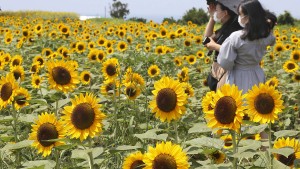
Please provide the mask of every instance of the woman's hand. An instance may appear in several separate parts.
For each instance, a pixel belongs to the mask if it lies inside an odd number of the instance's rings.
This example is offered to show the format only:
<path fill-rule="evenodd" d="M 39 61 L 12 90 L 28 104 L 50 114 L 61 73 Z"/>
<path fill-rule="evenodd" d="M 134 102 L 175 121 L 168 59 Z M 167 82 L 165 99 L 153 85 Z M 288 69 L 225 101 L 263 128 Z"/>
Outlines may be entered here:
<path fill-rule="evenodd" d="M 207 46 L 207 49 L 211 51 L 212 50 L 214 50 L 219 51 L 220 47 L 220 45 L 215 42 L 210 36 L 209 39 L 210 37 L 210 42 L 205 45 L 206 48 Z"/>
<path fill-rule="evenodd" d="M 213 18 L 213 16 L 216 10 L 216 6 L 215 5 L 211 3 L 207 8 L 208 10 L 208 12 L 211 18 Z"/>

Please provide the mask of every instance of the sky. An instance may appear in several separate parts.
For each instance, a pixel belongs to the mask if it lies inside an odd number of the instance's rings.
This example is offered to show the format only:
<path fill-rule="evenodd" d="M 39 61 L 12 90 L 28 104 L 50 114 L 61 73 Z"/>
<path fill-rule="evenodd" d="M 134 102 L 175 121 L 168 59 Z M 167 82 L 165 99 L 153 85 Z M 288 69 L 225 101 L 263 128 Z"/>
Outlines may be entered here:
<path fill-rule="evenodd" d="M 109 13 L 110 7 L 113 1 L 111 0 L 0 0 L 0 6 L 3 11 L 9 11 L 32 10 L 52 11 L 67 12 L 74 12 L 80 15 L 96 16 L 101 17 L 110 17 Z M 207 9 L 206 0 L 119 0 L 123 3 L 127 3 L 130 13 L 126 18 L 136 17 L 140 17 L 145 18 L 149 21 L 151 19 L 157 22 L 161 22 L 163 18 L 168 17 L 173 17 L 176 19 L 180 19 L 185 13 L 185 12 L 194 7 L 197 8 Z M 284 13 L 285 10 L 289 11 L 294 18 L 300 19 L 299 5 L 299 0 L 260 0 L 260 1 L 264 8 L 268 9 L 274 12 L 277 16 Z"/>

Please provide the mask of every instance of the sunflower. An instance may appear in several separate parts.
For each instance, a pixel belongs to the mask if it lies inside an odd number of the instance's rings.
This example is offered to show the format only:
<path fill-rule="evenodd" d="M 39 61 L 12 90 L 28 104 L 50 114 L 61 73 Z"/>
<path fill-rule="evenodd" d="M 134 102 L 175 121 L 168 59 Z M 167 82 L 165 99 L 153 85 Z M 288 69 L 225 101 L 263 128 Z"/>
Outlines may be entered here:
<path fill-rule="evenodd" d="M 20 88 L 16 90 L 15 97 L 15 104 L 14 104 L 16 109 L 18 110 L 19 109 L 28 105 L 29 105 L 28 100 L 30 100 L 30 98 L 31 98 L 29 93 L 27 89 L 20 87 Z"/>
<path fill-rule="evenodd" d="M 299 83 L 300 81 L 300 74 L 296 73 L 295 73 L 292 78 L 293 80 L 294 81 Z"/>
<path fill-rule="evenodd" d="M 74 90 L 76 86 L 80 81 L 79 82 L 77 71 L 75 71 L 73 66 L 67 61 L 68 62 L 62 61 L 51 61 L 47 63 L 48 69 L 48 80 L 51 88 L 61 91 L 66 92 L 72 91 Z"/>
<path fill-rule="evenodd" d="M 120 66 L 118 60 L 119 59 L 113 58 L 106 60 L 103 64 L 102 71 L 105 78 L 106 79 L 112 79 L 116 78 L 119 72 Z"/>
<path fill-rule="evenodd" d="M 276 43 L 275 47 L 274 47 L 276 52 L 283 52 L 285 50 L 285 46 L 281 43 Z"/>
<path fill-rule="evenodd" d="M 218 150 L 217 150 L 213 152 L 209 155 L 210 159 L 212 159 L 212 161 L 216 164 L 220 164 L 224 162 L 226 158 L 225 154 L 222 152 Z"/>
<path fill-rule="evenodd" d="M 225 128 L 234 130 L 238 132 L 240 128 L 244 114 L 243 111 L 244 111 L 243 100 L 245 96 L 246 95 L 242 95 L 242 91 L 239 91 L 237 86 L 233 85 L 225 84 L 219 89 L 213 97 L 211 101 L 211 104 L 212 110 L 211 110 L 204 112 L 206 115 L 205 117 L 208 121 L 208 127 L 215 128 Z"/>
<path fill-rule="evenodd" d="M 98 59 L 98 49 L 92 49 L 88 52 L 90 53 L 86 56 L 88 57 L 90 61 L 97 61 Z"/>
<path fill-rule="evenodd" d="M 61 122 L 57 120 L 54 114 L 42 113 L 42 114 L 38 116 L 38 120 L 36 120 L 35 124 L 32 125 L 32 129 L 30 134 L 29 136 L 29 140 L 34 140 L 33 144 L 31 145 L 36 148 L 37 148 L 38 152 L 43 154 L 43 158 L 51 154 L 51 152 L 52 148 L 56 146 L 62 145 L 65 143 L 62 141 L 46 141 L 49 140 L 56 139 L 60 139 L 64 138 L 65 132 L 64 128 Z"/>
<path fill-rule="evenodd" d="M 5 76 L 6 77 L 2 76 L 1 78 L 0 85 L 0 105 L 2 108 L 5 107 L 13 101 L 15 94 L 15 93 L 18 88 L 18 84 L 17 84 L 15 79 L 13 75 L 13 74 L 10 73 Z"/>
<path fill-rule="evenodd" d="M 39 66 L 42 67 L 44 66 L 45 62 L 42 56 L 38 55 L 34 57 L 33 62 L 33 63 L 38 62 L 39 62 Z"/>
<path fill-rule="evenodd" d="M 184 46 L 189 47 L 191 46 L 191 39 L 185 39 L 184 44 Z"/>
<path fill-rule="evenodd" d="M 0 56 L 0 70 L 3 70 L 6 64 L 4 57 Z"/>
<path fill-rule="evenodd" d="M 123 84 L 124 83 L 135 83 L 136 85 L 140 85 L 142 88 L 145 84 L 145 80 L 144 79 L 140 74 L 131 72 L 130 73 L 126 72 L 124 76 Z"/>
<path fill-rule="evenodd" d="M 209 57 L 206 57 L 205 60 L 205 64 L 209 64 L 211 60 Z"/>
<path fill-rule="evenodd" d="M 283 68 L 286 72 L 291 73 L 292 73 L 298 70 L 299 68 L 299 66 L 293 61 L 289 60 L 285 62 L 283 66 Z"/>
<path fill-rule="evenodd" d="M 102 63 L 106 56 L 105 52 L 102 50 L 98 50 L 97 55 L 97 61 L 101 63 Z"/>
<path fill-rule="evenodd" d="M 205 96 L 203 98 L 201 102 L 202 107 L 203 111 L 203 112 L 207 112 L 213 110 L 211 102 L 214 97 L 215 93 L 215 91 L 209 91 L 211 92 L 207 92 Z"/>
<path fill-rule="evenodd" d="M 168 32 L 169 31 L 165 28 L 163 26 L 160 30 L 160 37 L 164 37 L 163 38 L 167 36 Z"/>
<path fill-rule="evenodd" d="M 270 86 L 274 86 L 276 88 L 278 86 L 279 82 L 277 78 L 278 77 L 273 76 L 275 77 L 273 77 L 266 82 L 267 85 Z"/>
<path fill-rule="evenodd" d="M 89 71 L 83 71 L 80 75 L 80 77 L 82 84 L 86 85 L 90 84 L 91 79 L 91 75 Z"/>
<path fill-rule="evenodd" d="M 151 49 L 151 44 L 147 42 L 144 47 L 145 52 L 149 52 Z"/>
<path fill-rule="evenodd" d="M 204 52 L 202 51 L 198 51 L 197 53 L 197 57 L 200 58 L 204 58 Z"/>
<path fill-rule="evenodd" d="M 231 134 L 227 134 L 220 137 L 220 139 L 224 141 L 224 146 L 222 146 L 226 149 L 231 149 L 233 147 L 232 136 Z"/>
<path fill-rule="evenodd" d="M 291 52 L 290 59 L 296 62 L 299 62 L 300 60 L 300 50 L 295 50 Z"/>
<path fill-rule="evenodd" d="M 120 86 L 120 82 L 118 80 L 112 79 L 107 79 L 107 81 L 106 79 L 100 88 L 101 94 L 105 95 L 109 95 L 110 96 L 114 94 L 117 95 L 119 95 L 119 91 L 118 93 L 119 90 L 118 90 Z"/>
<path fill-rule="evenodd" d="M 7 45 L 10 44 L 13 40 L 13 35 L 11 34 L 6 34 L 5 37 L 4 41 L 6 45 L 7 43 Z"/>
<path fill-rule="evenodd" d="M 21 66 L 15 66 L 10 68 L 12 69 L 10 71 L 13 75 L 15 79 L 16 80 L 20 79 L 20 81 L 23 81 L 25 77 L 25 75 L 24 68 Z"/>
<path fill-rule="evenodd" d="M 155 148 L 149 146 L 148 151 L 149 152 L 145 154 L 143 162 L 144 162 L 146 166 L 144 169 L 162 169 L 160 168 L 169 169 L 187 169 L 190 167 L 188 162 L 188 158 L 186 154 L 179 145 L 173 144 L 170 142 L 165 142 L 167 143 L 161 142 L 163 143 L 158 144 L 157 143 Z"/>
<path fill-rule="evenodd" d="M 180 82 L 187 82 L 189 79 L 189 74 L 188 76 L 189 70 L 187 67 L 183 67 L 180 73 L 177 74 L 177 76 Z"/>
<path fill-rule="evenodd" d="M 187 101 L 187 96 L 185 93 L 181 83 L 178 81 L 168 77 L 164 77 L 158 81 L 154 83 L 154 88 L 156 89 L 151 92 L 154 94 L 154 98 L 150 103 L 150 107 L 157 118 L 159 118 L 163 123 L 166 119 L 169 122 L 174 119 L 175 120 L 179 119 L 185 112 L 186 110 L 185 105 Z"/>
<path fill-rule="evenodd" d="M 17 66 L 18 66 L 22 65 L 23 59 L 21 55 L 14 55 L 16 56 L 12 57 L 10 64 L 10 67 Z"/>
<path fill-rule="evenodd" d="M 31 81 L 32 87 L 37 89 L 40 88 L 40 85 L 42 81 L 42 78 L 40 76 L 36 75 L 32 75 L 32 83 Z"/>
<path fill-rule="evenodd" d="M 43 48 L 42 52 L 42 56 L 44 56 L 48 57 L 54 52 L 49 48 Z"/>
<path fill-rule="evenodd" d="M 163 46 L 157 46 L 155 49 L 155 53 L 159 55 L 161 54 L 165 54 L 165 47 Z"/>
<path fill-rule="evenodd" d="M 154 77 L 158 76 L 160 74 L 160 70 L 157 65 L 151 65 L 148 69 L 148 75 L 153 78 Z"/>
<path fill-rule="evenodd" d="M 129 45 L 125 44 L 127 43 L 123 41 L 119 41 L 117 47 L 117 49 L 121 52 L 123 52 L 127 50 L 127 46 Z"/>
<path fill-rule="evenodd" d="M 257 134 L 249 135 L 243 138 L 245 140 L 261 140 L 261 137 L 259 133 Z"/>
<path fill-rule="evenodd" d="M 101 105 L 97 103 L 100 101 L 92 94 L 85 94 L 85 97 L 82 93 L 78 96 L 76 94 L 75 99 L 71 99 L 72 105 L 70 106 L 65 106 L 63 112 L 64 115 L 62 117 L 66 129 L 71 138 L 80 138 L 80 142 L 81 141 L 85 140 L 88 136 L 92 138 L 98 134 L 102 131 L 102 121 L 105 117 L 105 116 L 100 110 Z"/>
<path fill-rule="evenodd" d="M 143 162 L 144 156 L 140 151 L 133 153 L 127 156 L 124 161 L 122 169 L 142 169 L 144 167 L 145 163 Z"/>
<path fill-rule="evenodd" d="M 194 90 L 191 84 L 186 82 L 184 82 L 182 83 L 184 90 L 184 91 L 189 97 L 193 97 L 194 95 Z"/>
<path fill-rule="evenodd" d="M 99 37 L 97 41 L 98 46 L 105 46 L 105 44 L 107 40 L 103 37 Z"/>
<path fill-rule="evenodd" d="M 174 60 L 175 65 L 177 66 L 181 66 L 182 65 L 182 61 L 181 57 L 175 57 Z"/>
<path fill-rule="evenodd" d="M 141 93 L 141 90 L 139 86 L 135 83 L 126 83 L 125 86 L 124 92 L 127 97 L 131 100 L 133 100 L 138 97 Z"/>
<path fill-rule="evenodd" d="M 85 42 L 81 41 L 80 41 L 76 43 L 76 49 L 77 53 L 82 53 L 86 50 L 86 46 Z"/>
<path fill-rule="evenodd" d="M 247 109 L 248 113 L 251 117 L 251 119 L 255 122 L 266 123 L 270 123 L 270 122 L 274 123 L 277 118 L 278 120 L 278 116 L 277 114 L 281 112 L 284 107 L 283 105 L 283 101 L 281 99 L 281 94 L 273 87 L 262 83 L 258 86 L 256 85 L 252 87 L 252 89 L 248 91 L 246 99 L 247 101 Z"/>
<path fill-rule="evenodd" d="M 169 32 L 168 34 L 168 38 L 172 40 L 176 39 L 178 36 L 179 35 L 175 32 Z"/>
<path fill-rule="evenodd" d="M 188 63 L 191 65 L 195 64 L 197 60 L 195 56 L 193 55 L 189 55 L 187 59 Z"/>
<path fill-rule="evenodd" d="M 293 168 L 294 162 L 296 159 L 300 159 L 300 145 L 299 141 L 294 138 L 290 139 L 289 137 L 287 138 L 280 138 L 274 142 L 274 144 L 273 148 L 276 149 L 285 148 L 283 147 L 293 148 L 294 150 L 294 152 L 287 157 L 286 157 L 283 155 L 274 153 L 275 158 L 279 161 L 285 165 L 291 167 L 289 168 Z"/>
<path fill-rule="evenodd" d="M 114 49 L 111 47 L 112 48 L 107 48 L 106 50 L 107 54 L 113 54 L 114 53 Z"/>

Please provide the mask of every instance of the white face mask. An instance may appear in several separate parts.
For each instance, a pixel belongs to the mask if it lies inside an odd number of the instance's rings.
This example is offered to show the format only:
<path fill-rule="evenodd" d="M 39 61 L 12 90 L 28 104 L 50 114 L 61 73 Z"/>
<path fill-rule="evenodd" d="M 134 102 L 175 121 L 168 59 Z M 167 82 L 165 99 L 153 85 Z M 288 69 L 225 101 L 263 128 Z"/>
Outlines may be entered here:
<path fill-rule="evenodd" d="M 215 12 L 214 15 L 214 21 L 218 23 L 222 21 L 221 20 L 224 16 L 222 18 L 218 18 L 217 16 L 217 12 Z"/>
<path fill-rule="evenodd" d="M 244 28 L 246 24 L 244 22 L 243 24 L 241 20 L 246 16 L 240 17 L 242 16 L 238 16 L 238 22 L 240 25 L 240 26 Z"/>

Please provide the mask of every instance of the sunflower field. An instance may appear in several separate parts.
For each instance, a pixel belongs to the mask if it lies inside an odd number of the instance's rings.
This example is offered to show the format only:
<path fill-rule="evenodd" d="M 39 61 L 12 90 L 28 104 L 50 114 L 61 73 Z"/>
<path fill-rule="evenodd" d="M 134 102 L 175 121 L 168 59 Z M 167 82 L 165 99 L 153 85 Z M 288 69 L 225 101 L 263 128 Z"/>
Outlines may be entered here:
<path fill-rule="evenodd" d="M 260 65 L 266 73 L 267 83 L 256 85 L 244 95 L 235 85 L 226 84 L 216 92 L 210 92 L 206 80 L 212 61 L 202 43 L 205 26 L 199 26 L 190 22 L 186 25 L 150 22 L 146 23 L 112 20 L 98 20 L 58 19 L 22 18 L 15 16 L 0 16 L 0 25 L 0 169 L 16 168 L 41 169 L 62 168 L 147 169 L 228 168 L 300 168 L 300 117 L 299 113 L 300 99 L 300 26 L 276 26 L 273 31 L 277 39 L 275 46 L 267 46 L 267 51 Z"/>

